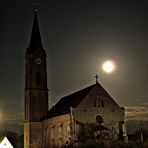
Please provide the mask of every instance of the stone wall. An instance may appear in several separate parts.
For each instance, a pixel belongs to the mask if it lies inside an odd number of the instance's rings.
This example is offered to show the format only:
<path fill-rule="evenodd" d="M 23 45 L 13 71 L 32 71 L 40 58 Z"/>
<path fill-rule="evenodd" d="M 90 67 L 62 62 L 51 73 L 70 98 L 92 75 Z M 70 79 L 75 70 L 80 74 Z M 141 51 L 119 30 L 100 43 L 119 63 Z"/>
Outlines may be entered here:
<path fill-rule="evenodd" d="M 61 147 L 62 145 L 66 145 L 65 144 L 70 142 L 71 136 L 71 129 L 70 114 L 66 114 L 64 115 L 63 115 L 55 117 L 48 119 L 43 122 L 43 128 L 44 126 L 43 133 L 45 138 L 44 139 L 44 144 L 45 142 L 48 147 L 58 146 Z"/>
<path fill-rule="evenodd" d="M 102 126 L 103 125 L 108 128 L 112 128 L 114 126 L 115 130 L 116 129 L 118 133 L 119 131 L 119 123 L 120 121 L 124 122 L 124 115 L 125 113 L 124 108 L 120 107 L 109 95 L 107 95 L 103 92 L 102 92 L 97 88 L 96 88 L 92 90 L 80 103 L 77 108 L 73 108 L 72 110 L 74 121 L 78 121 L 84 123 L 96 123 L 96 119 L 97 115 L 98 115 L 102 116 L 103 122 Z"/>
<path fill-rule="evenodd" d="M 43 140 L 42 131 L 42 123 L 40 122 L 28 122 L 24 124 L 24 147 L 27 148 L 40 148 L 42 144 L 42 138 Z"/>

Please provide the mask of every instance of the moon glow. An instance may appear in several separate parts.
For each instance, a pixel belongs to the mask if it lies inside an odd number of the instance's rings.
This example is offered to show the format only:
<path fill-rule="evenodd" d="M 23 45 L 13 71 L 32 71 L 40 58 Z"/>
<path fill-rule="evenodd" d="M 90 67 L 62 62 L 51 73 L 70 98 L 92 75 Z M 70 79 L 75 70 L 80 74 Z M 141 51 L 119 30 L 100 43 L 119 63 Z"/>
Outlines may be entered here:
<path fill-rule="evenodd" d="M 102 66 L 102 67 L 104 71 L 104 72 L 108 73 L 112 73 L 115 69 L 115 63 L 112 61 L 105 61 Z"/>

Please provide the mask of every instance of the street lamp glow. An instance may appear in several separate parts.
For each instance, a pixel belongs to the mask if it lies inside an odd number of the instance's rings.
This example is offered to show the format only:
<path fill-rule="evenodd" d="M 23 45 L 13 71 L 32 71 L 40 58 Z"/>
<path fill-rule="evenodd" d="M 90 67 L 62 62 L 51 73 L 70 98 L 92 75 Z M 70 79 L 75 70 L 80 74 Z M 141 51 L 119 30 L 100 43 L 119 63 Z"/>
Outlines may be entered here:
<path fill-rule="evenodd" d="M 2 120 L 2 111 L 0 109 L 0 123 Z"/>

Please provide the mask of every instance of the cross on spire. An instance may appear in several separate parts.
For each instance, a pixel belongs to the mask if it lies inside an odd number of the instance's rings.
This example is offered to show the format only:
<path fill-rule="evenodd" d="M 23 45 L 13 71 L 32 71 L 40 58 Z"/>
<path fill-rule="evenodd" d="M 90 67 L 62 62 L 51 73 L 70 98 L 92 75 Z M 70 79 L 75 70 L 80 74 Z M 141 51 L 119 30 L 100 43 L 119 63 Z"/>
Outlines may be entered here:
<path fill-rule="evenodd" d="M 37 12 L 39 4 L 39 0 L 34 0 L 33 4 L 32 4 L 34 8 L 35 12 Z"/>
<path fill-rule="evenodd" d="M 98 79 L 99 77 L 96 73 L 95 77 L 96 79 L 96 83 L 98 83 Z"/>
<path fill-rule="evenodd" d="M 42 40 L 41 39 L 39 27 L 37 15 L 37 7 L 38 5 L 37 0 L 34 0 L 34 3 L 33 4 L 35 9 L 34 16 L 33 25 L 32 29 L 31 38 L 29 46 L 30 52 L 34 52 L 37 48 L 43 49 L 42 44 Z"/>

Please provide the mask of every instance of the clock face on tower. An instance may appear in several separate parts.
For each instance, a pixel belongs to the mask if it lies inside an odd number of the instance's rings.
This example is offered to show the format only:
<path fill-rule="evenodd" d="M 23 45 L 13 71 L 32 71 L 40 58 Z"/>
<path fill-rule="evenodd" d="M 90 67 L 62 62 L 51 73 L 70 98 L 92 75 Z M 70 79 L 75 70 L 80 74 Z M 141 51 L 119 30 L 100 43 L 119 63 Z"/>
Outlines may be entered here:
<path fill-rule="evenodd" d="M 35 64 L 41 64 L 41 59 L 40 58 L 36 58 L 35 62 L 37 63 Z"/>

